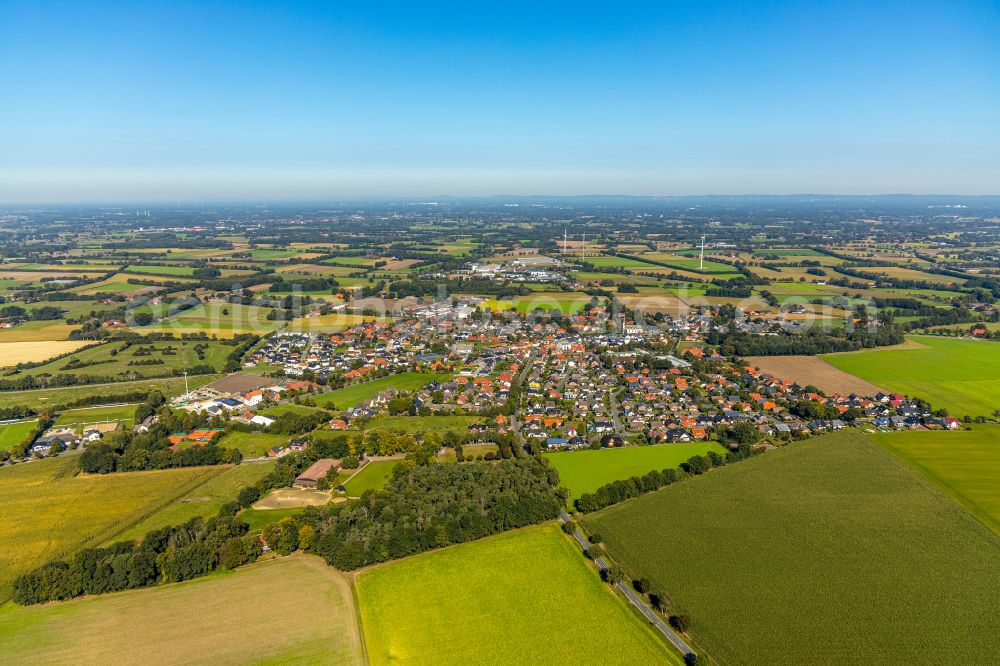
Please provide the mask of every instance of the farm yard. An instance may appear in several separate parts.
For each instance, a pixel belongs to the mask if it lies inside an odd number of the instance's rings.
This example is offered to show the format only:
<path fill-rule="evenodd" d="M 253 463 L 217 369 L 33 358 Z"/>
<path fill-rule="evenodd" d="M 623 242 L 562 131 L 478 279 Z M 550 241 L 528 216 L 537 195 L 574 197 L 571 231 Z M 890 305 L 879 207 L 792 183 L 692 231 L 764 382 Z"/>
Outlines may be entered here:
<path fill-rule="evenodd" d="M 317 557 L 298 555 L 256 563 L 232 572 L 173 584 L 23 608 L 10 605 L 0 608 L 0 652 L 9 663 L 46 663 L 187 664 L 199 662 L 228 663 L 365 664 L 350 581 Z M 127 621 L 128 630 L 108 631 L 108 627 L 123 627 Z"/>
<path fill-rule="evenodd" d="M 924 399 L 936 409 L 945 408 L 951 416 L 987 416 L 1000 407 L 1000 344 L 981 340 L 941 338 L 930 336 L 910 336 L 906 347 L 823 355 L 823 359 L 839 369 L 889 390 Z"/>
<path fill-rule="evenodd" d="M 724 448 L 716 443 L 705 442 L 701 443 L 685 443 L 603 449 L 545 453 L 544 457 L 558 470 L 562 486 L 570 490 L 573 497 L 592 492 L 601 486 L 614 481 L 642 475 L 650 471 L 676 468 L 681 463 L 696 455 L 704 455 L 709 451 L 725 452 Z"/>
<path fill-rule="evenodd" d="M 744 358 L 746 364 L 778 378 L 794 382 L 802 386 L 812 385 L 829 394 L 849 395 L 853 393 L 864 396 L 870 396 L 887 391 L 870 382 L 850 374 L 833 365 L 823 358 L 815 356 L 757 356 Z"/>
<path fill-rule="evenodd" d="M 682 663 L 645 624 L 604 584 L 575 547 L 556 525 L 550 524 L 517 530 L 360 571 L 356 580 L 357 597 L 370 664 L 410 663 L 461 664 L 494 662 L 500 654 L 506 664 L 575 663 Z"/>
<path fill-rule="evenodd" d="M 951 496 L 981 521 L 1000 535 L 1000 426 L 989 424 L 976 424 L 971 430 L 959 432 L 935 431 L 878 433 L 871 435 L 871 439 L 931 481 Z"/>
<path fill-rule="evenodd" d="M 68 554 L 85 546 L 97 546 L 111 539 L 180 496 L 222 472 L 223 468 L 190 468 L 102 475 L 76 475 L 76 459 L 71 456 L 56 458 L 0 468 L 0 504 L 3 508 L 3 528 L 0 532 L 0 599 L 9 598 L 10 585 L 15 577 L 50 559 Z"/>
<path fill-rule="evenodd" d="M 1000 589 L 1000 538 L 894 458 L 858 433 L 844 432 L 791 445 L 592 514 L 583 521 L 592 532 L 601 534 L 610 554 L 633 576 L 646 575 L 692 618 L 692 634 L 719 663 L 785 664 L 789 663 L 842 664 L 845 653 L 858 663 L 993 663 L 1000 652 L 1000 635 L 991 630 Z M 931 614 L 913 599 L 934 599 L 935 612 Z"/>

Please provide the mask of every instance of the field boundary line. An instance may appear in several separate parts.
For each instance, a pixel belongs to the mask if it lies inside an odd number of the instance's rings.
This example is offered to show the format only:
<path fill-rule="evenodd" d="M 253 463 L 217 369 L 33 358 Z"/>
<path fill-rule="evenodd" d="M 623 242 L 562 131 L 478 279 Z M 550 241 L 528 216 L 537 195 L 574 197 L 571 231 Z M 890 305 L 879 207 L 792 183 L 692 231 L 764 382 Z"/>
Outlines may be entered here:
<path fill-rule="evenodd" d="M 98 536 L 102 536 L 107 533 L 118 523 L 127 520 L 135 514 L 142 514 L 100 540 L 98 548 L 111 542 L 118 536 L 139 524 L 166 506 L 214 479 L 233 466 L 229 465 L 220 465 L 200 468 L 210 472 L 203 477 L 198 476 L 180 487 L 177 491 L 158 503 L 154 502 L 154 506 L 144 507 L 110 525 L 102 531 L 85 540 L 80 546 L 87 547 Z M 221 468 L 216 471 L 215 467 Z"/>
<path fill-rule="evenodd" d="M 177 493 L 160 503 L 154 502 L 152 507 L 143 507 L 110 523 L 105 527 L 72 544 L 68 544 L 63 548 L 49 555 L 47 560 L 38 566 L 54 561 L 64 559 L 81 550 L 92 547 L 101 547 L 110 542 L 117 536 L 128 530 L 155 513 L 167 504 L 176 500 L 188 492 L 192 491 L 216 476 L 221 472 L 206 476 L 203 481 L 198 477 L 184 485 Z M 0 605 L 10 600 L 13 593 L 12 588 L 8 594 L 0 593 Z M 64 470 L 55 474 L 52 480 L 69 476 L 79 476 L 78 470 L 75 474 L 66 474 Z M 88 475 L 92 476 L 105 476 L 103 475 Z M 142 514 L 133 519 L 137 514 Z M 211 470 L 212 468 L 201 468 Z"/>
<path fill-rule="evenodd" d="M 689 644 L 669 627 L 642 598 L 638 595 L 622 580 L 613 585 L 644 617 L 649 624 L 656 628 L 667 641 L 686 658 L 688 654 L 696 654 Z M 578 524 L 574 524 L 572 536 L 585 553 L 589 548 L 589 541 Z M 592 560 L 597 566 L 600 571 L 610 570 L 610 565 L 606 558 L 611 559 L 606 555 Z M 559 519 L 563 523 L 571 523 L 572 517 L 561 509 Z"/>
<path fill-rule="evenodd" d="M 865 438 L 870 444 L 889 456 L 897 463 L 905 467 L 934 492 L 943 496 L 956 505 L 988 531 L 1000 538 L 1000 523 L 955 488 L 948 482 L 930 469 L 909 457 L 892 445 L 884 443 L 867 435 Z"/>
<path fill-rule="evenodd" d="M 362 659 L 364 664 L 370 666 L 371 662 L 366 643 L 363 623 L 360 611 L 360 603 L 357 591 L 357 576 L 345 576 L 350 587 L 354 610 L 354 615 L 358 633 Z"/>

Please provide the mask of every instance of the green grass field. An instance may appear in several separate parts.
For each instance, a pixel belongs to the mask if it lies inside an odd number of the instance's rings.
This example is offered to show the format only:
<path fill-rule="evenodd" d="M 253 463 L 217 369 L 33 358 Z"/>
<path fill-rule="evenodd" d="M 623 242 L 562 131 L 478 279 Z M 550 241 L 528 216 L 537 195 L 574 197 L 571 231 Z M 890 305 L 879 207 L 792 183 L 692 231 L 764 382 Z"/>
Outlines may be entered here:
<path fill-rule="evenodd" d="M 994 663 L 1000 651 L 1000 635 L 994 629 L 1000 586 L 1000 539 L 959 506 L 859 432 L 844 432 L 797 443 L 615 506 L 584 519 L 587 527 L 601 534 L 609 551 L 631 575 L 646 575 L 691 616 L 693 637 L 721 664 L 845 664 L 845 659 L 858 664 Z"/>
<path fill-rule="evenodd" d="M 429 373 L 405 372 L 356 384 L 315 396 L 316 403 L 319 407 L 342 409 L 353 407 L 390 388 L 409 391 L 418 390 L 429 383 L 437 381 L 442 382 L 449 380 L 452 376 L 447 373 Z"/>
<path fill-rule="evenodd" d="M 514 303 L 514 309 L 521 313 L 527 313 L 537 310 L 558 310 L 564 314 L 573 314 L 581 311 L 591 301 L 591 297 L 583 293 L 539 292 L 529 296 L 518 297 Z"/>
<path fill-rule="evenodd" d="M 216 476 L 209 478 L 203 483 L 191 489 L 185 495 L 170 502 L 145 519 L 116 536 L 112 540 L 141 539 L 149 531 L 168 526 L 180 525 L 195 517 L 208 518 L 217 514 L 219 509 L 224 503 L 234 500 L 241 489 L 255 483 L 274 469 L 274 463 L 269 461 L 248 463 L 232 466 Z"/>
<path fill-rule="evenodd" d="M 245 457 L 258 457 L 266 455 L 267 450 L 275 446 L 282 446 L 288 443 L 290 436 L 286 435 L 265 433 L 252 433 L 235 431 L 224 435 L 220 441 L 221 446 L 239 449 Z"/>
<path fill-rule="evenodd" d="M 710 260 L 706 258 L 703 263 L 696 257 L 687 257 L 662 253 L 647 253 L 639 256 L 682 270 L 715 274 L 727 274 L 736 272 L 733 266 L 720 262 Z"/>
<path fill-rule="evenodd" d="M 35 408 L 62 405 L 81 398 L 95 396 L 111 396 L 132 391 L 158 390 L 168 397 L 174 397 L 184 392 L 184 377 L 175 377 L 91 385 L 22 391 L 0 392 L 0 407 L 23 405 Z M 188 380 L 192 389 L 196 388 L 220 378 L 219 374 L 190 376 Z"/>
<path fill-rule="evenodd" d="M 622 268 L 636 270 L 653 267 L 655 265 L 629 258 L 616 256 L 590 256 L 579 259 L 599 269 L 604 268 Z"/>
<path fill-rule="evenodd" d="M 558 470 L 562 485 L 570 490 L 574 498 L 614 481 L 627 479 L 633 476 L 641 476 L 649 471 L 673 468 L 695 455 L 703 455 L 712 450 L 722 453 L 726 450 L 717 443 L 709 442 L 630 447 L 595 450 L 585 450 L 547 453 L 543 455 Z"/>
<path fill-rule="evenodd" d="M 575 547 L 554 524 L 522 529 L 371 568 L 361 573 L 355 582 L 367 650 L 371 664 L 410 663 L 459 664 L 482 663 L 527 664 L 588 663 L 630 664 L 681 663 L 652 632 L 598 577 Z"/>
<path fill-rule="evenodd" d="M 79 376 L 116 377 L 130 380 L 170 376 L 176 370 L 182 370 L 198 365 L 208 365 L 218 370 L 222 369 L 233 347 L 219 342 L 171 341 L 158 341 L 147 343 L 138 343 L 127 346 L 119 342 L 112 342 L 84 349 L 69 356 L 58 359 L 42 365 L 21 371 L 16 377 L 63 374 L 71 374 Z M 163 361 L 152 365 L 134 365 L 149 361 Z M 202 348 L 202 355 L 198 354 L 198 348 Z M 144 350 L 151 350 L 147 355 Z"/>
<path fill-rule="evenodd" d="M 204 333 L 222 338 L 230 338 L 241 333 L 253 333 L 264 335 L 281 327 L 282 322 L 267 319 L 268 314 L 273 311 L 269 307 L 213 302 L 208 304 L 201 304 L 158 321 L 148 326 L 135 329 L 139 333 L 158 332 L 169 332 L 178 336 L 188 333 Z"/>
<path fill-rule="evenodd" d="M 138 279 L 155 280 L 156 278 L 152 276 L 130 276 L 120 273 L 99 282 L 77 286 L 66 290 L 68 292 L 86 295 L 103 295 L 111 293 L 127 294 L 149 288 L 143 285 L 129 283 L 128 280 L 131 277 Z"/>
<path fill-rule="evenodd" d="M 908 338 L 914 345 L 909 348 L 876 350 L 826 355 L 822 357 L 836 367 L 890 390 L 926 400 L 935 408 L 945 408 L 953 417 L 987 415 L 1000 408 L 1000 344 L 980 340 L 939 338 L 928 336 L 916 336 Z"/>
<path fill-rule="evenodd" d="M 434 416 L 385 416 L 373 418 L 365 427 L 366 430 L 385 430 L 398 433 L 409 434 L 436 432 L 441 433 L 451 430 L 466 432 L 468 426 L 483 422 L 484 418 L 476 416 L 450 415 L 436 415 Z"/>
<path fill-rule="evenodd" d="M 9 604 L 0 610 L 0 652 L 8 663 L 191 664 L 195 663 L 318 664 L 364 664 L 364 657 L 349 580 L 317 558 L 299 555 L 260 562 L 229 573 L 218 574 L 181 583 L 21 608 Z"/>
<path fill-rule="evenodd" d="M 300 507 L 295 508 L 275 509 L 260 509 L 246 508 L 240 512 L 239 517 L 249 525 L 250 531 L 256 532 L 262 530 L 264 526 L 299 514 L 303 512 L 304 508 Z"/>
<path fill-rule="evenodd" d="M 137 407 L 136 404 L 102 407 L 89 407 L 66 410 L 59 413 L 55 419 L 54 426 L 81 426 L 88 424 L 101 423 L 115 421 L 132 421 Z"/>
<path fill-rule="evenodd" d="M 54 558 L 66 555 L 84 546 L 97 546 L 109 540 L 191 489 L 222 472 L 224 468 L 190 468 L 102 475 L 74 475 L 78 461 L 72 455 L 0 468 L 0 505 L 3 509 L 3 526 L 0 530 L 0 601 L 9 597 L 10 585 L 15 577 Z"/>
<path fill-rule="evenodd" d="M 344 484 L 347 495 L 351 497 L 357 497 L 367 490 L 372 489 L 381 489 L 391 477 L 393 469 L 401 461 L 397 460 L 382 460 L 369 462 L 360 471 Z"/>
<path fill-rule="evenodd" d="M 971 513 L 1000 535 L 1000 425 L 974 425 L 973 430 L 960 432 L 932 431 L 878 433 L 871 435 L 872 439 L 930 480 L 955 499 Z"/>
<path fill-rule="evenodd" d="M 263 415 L 275 417 L 290 414 L 304 415 L 313 413 L 321 408 L 291 403 L 282 403 L 257 412 Z M 255 371 L 260 371 L 260 366 L 256 366 Z"/>
<path fill-rule="evenodd" d="M 12 447 L 17 445 L 24 441 L 37 427 L 37 420 L 31 421 L 24 421 L 2 425 L 0 425 L 0 451 L 9 451 Z"/>
<path fill-rule="evenodd" d="M 130 265 L 125 272 L 129 273 L 173 276 L 190 277 L 196 269 L 192 266 L 164 265 Z"/>

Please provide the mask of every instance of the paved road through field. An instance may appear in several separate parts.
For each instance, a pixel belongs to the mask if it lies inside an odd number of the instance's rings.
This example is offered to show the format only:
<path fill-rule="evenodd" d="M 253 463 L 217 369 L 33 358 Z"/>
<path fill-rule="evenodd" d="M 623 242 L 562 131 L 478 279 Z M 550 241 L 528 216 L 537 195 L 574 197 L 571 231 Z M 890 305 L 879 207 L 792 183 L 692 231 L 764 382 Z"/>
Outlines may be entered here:
<path fill-rule="evenodd" d="M 695 654 L 692 648 L 663 621 L 629 585 L 622 581 L 615 585 L 647 619 L 652 624 L 684 655 Z M 573 536 L 583 549 L 587 550 L 590 545 L 586 537 L 578 528 L 574 528 Z M 602 572 L 610 567 L 603 558 L 598 557 L 594 561 Z M 569 522 L 572 518 L 564 511 L 560 511 L 560 517 L 563 522 Z"/>

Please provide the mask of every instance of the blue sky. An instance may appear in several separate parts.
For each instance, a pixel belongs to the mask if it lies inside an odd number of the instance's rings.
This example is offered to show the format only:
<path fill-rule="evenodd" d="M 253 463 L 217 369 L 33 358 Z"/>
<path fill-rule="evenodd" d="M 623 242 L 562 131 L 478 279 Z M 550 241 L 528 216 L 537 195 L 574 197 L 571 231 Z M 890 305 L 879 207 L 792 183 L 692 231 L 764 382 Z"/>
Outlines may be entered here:
<path fill-rule="evenodd" d="M 638 193 L 1000 193 L 1000 2 L 807 3 L 725 2 L 586 3 L 352 3 L 0 2 L 0 201 L 174 200 L 228 198 L 285 198 L 357 195 Z"/>

